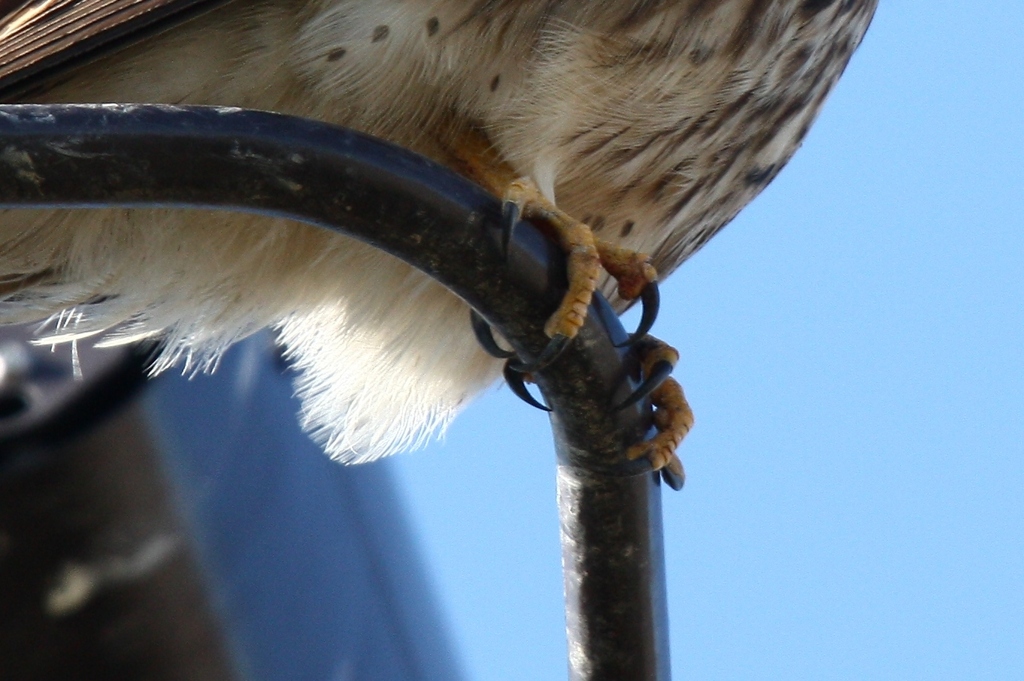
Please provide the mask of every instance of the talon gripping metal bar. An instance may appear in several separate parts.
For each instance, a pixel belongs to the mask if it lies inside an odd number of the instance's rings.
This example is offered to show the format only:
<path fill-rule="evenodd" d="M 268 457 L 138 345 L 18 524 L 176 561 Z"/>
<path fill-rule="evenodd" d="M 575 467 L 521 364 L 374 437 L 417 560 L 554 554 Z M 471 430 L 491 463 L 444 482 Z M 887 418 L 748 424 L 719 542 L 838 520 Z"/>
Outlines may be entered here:
<path fill-rule="evenodd" d="M 565 286 L 564 255 L 527 222 L 518 224 L 506 259 L 501 244 L 501 207 L 497 199 L 443 167 L 387 143 L 335 126 L 274 114 L 225 108 L 146 105 L 0 105 L 0 207 L 176 206 L 246 211 L 291 218 L 338 231 L 387 251 L 429 274 L 469 303 L 523 355 L 536 355 L 546 346 L 543 323 L 560 300 Z M 590 681 L 666 680 L 670 678 L 659 482 L 646 461 L 626 462 L 623 452 L 650 428 L 650 408 L 645 404 L 614 410 L 634 389 L 639 369 L 626 351 L 617 348 L 627 337 L 608 303 L 596 295 L 586 323 L 572 347 L 554 364 L 534 376 L 549 406 L 559 462 L 558 472 L 571 678 Z"/>

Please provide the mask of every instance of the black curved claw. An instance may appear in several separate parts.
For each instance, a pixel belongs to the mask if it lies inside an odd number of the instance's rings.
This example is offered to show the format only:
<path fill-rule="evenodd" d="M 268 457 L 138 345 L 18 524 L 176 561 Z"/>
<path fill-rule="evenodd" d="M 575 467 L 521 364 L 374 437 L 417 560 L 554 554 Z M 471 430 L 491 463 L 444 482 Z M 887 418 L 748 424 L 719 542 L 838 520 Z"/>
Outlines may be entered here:
<path fill-rule="evenodd" d="M 515 357 L 517 353 L 502 349 L 495 341 L 491 327 L 476 311 L 471 309 L 470 314 L 471 325 L 478 342 L 485 351 L 493 357 L 500 359 L 509 359 Z"/>
<path fill-rule="evenodd" d="M 523 376 L 523 372 L 513 366 L 513 360 L 509 360 L 505 365 L 503 372 L 504 377 L 507 383 L 514 394 L 528 404 L 543 411 L 550 412 L 551 409 L 538 401 L 531 395 L 524 382 Z"/>
<path fill-rule="evenodd" d="M 647 284 L 640 294 L 642 309 L 642 316 L 636 331 L 632 334 L 622 343 L 616 345 L 616 347 L 625 347 L 633 345 L 646 336 L 654 326 L 660 309 L 660 293 L 657 282 L 652 281 Z"/>
<path fill-rule="evenodd" d="M 666 484 L 668 484 L 673 490 L 678 491 L 682 490 L 685 481 L 685 477 L 679 475 L 665 467 L 660 470 L 662 478 Z"/>
<path fill-rule="evenodd" d="M 502 225 L 501 246 L 503 255 L 507 259 L 509 251 L 509 246 L 511 242 L 516 224 L 520 221 L 521 213 L 520 207 L 516 202 L 507 200 L 502 204 Z"/>
<path fill-rule="evenodd" d="M 646 397 L 661 385 L 671 374 L 674 368 L 672 364 L 666 360 L 662 360 L 655 363 L 650 374 L 637 389 L 620 404 L 613 408 L 615 411 L 619 411 L 635 404 Z"/>
<path fill-rule="evenodd" d="M 526 373 L 540 371 L 547 367 L 557 359 L 566 349 L 573 339 L 561 334 L 557 334 L 549 340 L 547 345 L 538 357 L 532 363 L 524 363 L 517 361 L 509 362 L 512 370 L 522 373 Z"/>

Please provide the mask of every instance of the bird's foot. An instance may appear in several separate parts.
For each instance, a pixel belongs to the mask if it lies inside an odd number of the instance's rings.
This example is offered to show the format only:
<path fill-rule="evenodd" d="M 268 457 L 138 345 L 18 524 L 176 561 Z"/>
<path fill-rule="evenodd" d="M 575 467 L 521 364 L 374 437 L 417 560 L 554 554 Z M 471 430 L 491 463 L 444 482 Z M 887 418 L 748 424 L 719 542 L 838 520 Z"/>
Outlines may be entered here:
<path fill-rule="evenodd" d="M 540 221 L 547 226 L 567 255 L 568 290 L 558 308 L 549 318 L 543 330 L 553 342 L 561 338 L 574 338 L 583 324 L 600 275 L 601 261 L 594 237 L 589 227 L 560 210 L 543 195 L 533 182 L 525 179 L 519 179 L 512 182 L 506 190 L 504 198 L 507 218 L 506 228 L 510 229 L 512 225 L 507 223 L 517 217 Z"/>
<path fill-rule="evenodd" d="M 553 410 L 533 397 L 526 386 L 526 383 L 535 383 L 532 373 L 522 370 L 517 366 L 518 362 L 511 359 L 506 361 L 503 371 L 503 375 L 507 384 L 515 395 L 527 404 L 536 408 L 542 411 L 550 412 Z"/>
<path fill-rule="evenodd" d="M 522 178 L 510 182 L 504 194 L 505 243 L 511 240 L 511 231 L 520 217 L 537 221 L 543 224 L 567 254 L 568 290 L 557 310 L 549 318 L 543 329 L 551 341 L 538 359 L 527 366 L 527 370 L 537 370 L 553 361 L 578 333 L 584 322 L 603 267 L 617 281 L 619 295 L 626 300 L 641 298 L 644 308 L 640 327 L 626 343 L 632 343 L 645 336 L 654 323 L 658 308 L 657 274 L 646 255 L 627 250 L 595 238 L 589 226 L 565 213 L 548 200 L 531 180 Z"/>
<path fill-rule="evenodd" d="M 634 460 L 646 457 L 650 460 L 653 470 L 661 471 L 665 482 L 678 491 L 686 481 L 684 469 L 676 451 L 694 423 L 693 413 L 678 382 L 668 376 L 679 358 L 678 351 L 650 335 L 636 342 L 645 381 L 641 386 L 620 408 L 630 405 L 648 395 L 655 409 L 653 423 L 658 432 L 652 439 L 634 445 L 628 449 L 626 455 L 628 459 Z"/>
<path fill-rule="evenodd" d="M 657 280 L 657 270 L 650 264 L 648 255 L 622 248 L 602 240 L 597 240 L 597 246 L 602 266 L 616 281 L 619 297 L 625 300 L 630 301 L 640 298 L 642 306 L 642 315 L 638 327 L 622 346 L 633 345 L 645 337 L 653 327 L 658 315 L 660 304 L 660 296 Z"/>

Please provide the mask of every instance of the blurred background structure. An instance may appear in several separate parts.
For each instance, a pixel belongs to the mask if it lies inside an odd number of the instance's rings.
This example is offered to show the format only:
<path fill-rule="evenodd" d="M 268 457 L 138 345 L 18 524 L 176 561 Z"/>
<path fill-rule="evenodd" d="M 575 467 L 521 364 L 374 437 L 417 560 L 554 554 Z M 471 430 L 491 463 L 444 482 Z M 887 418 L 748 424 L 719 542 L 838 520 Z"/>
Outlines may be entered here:
<path fill-rule="evenodd" d="M 73 380 L 70 348 L 33 348 L 22 342 L 33 330 L 5 327 L 0 335 L 4 413 L 0 434 L 0 678 L 11 681 L 126 679 L 224 681 L 231 679 L 315 681 L 341 679 L 444 681 L 463 678 L 388 469 L 380 465 L 342 467 L 328 460 L 298 427 L 290 379 L 267 333 L 242 342 L 227 355 L 215 375 L 196 382 L 172 374 L 144 383 L 141 359 L 130 352 L 78 350 L 84 382 Z M 14 398 L 22 393 L 30 398 L 21 412 Z M 22 422 L 26 415 L 39 416 L 37 425 Z"/>

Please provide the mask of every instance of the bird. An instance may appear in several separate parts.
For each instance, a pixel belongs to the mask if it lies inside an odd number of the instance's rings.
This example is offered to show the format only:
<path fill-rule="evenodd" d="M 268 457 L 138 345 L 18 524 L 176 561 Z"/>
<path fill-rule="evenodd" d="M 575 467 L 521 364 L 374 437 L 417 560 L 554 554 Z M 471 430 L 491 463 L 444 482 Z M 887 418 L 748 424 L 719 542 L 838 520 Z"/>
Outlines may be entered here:
<path fill-rule="evenodd" d="M 477 182 L 525 215 L 554 225 L 572 260 L 585 245 L 587 273 L 549 324 L 552 338 L 571 338 L 591 292 L 599 289 L 622 311 L 636 295 L 596 267 L 609 254 L 624 254 L 645 282 L 674 272 L 770 183 L 795 153 L 869 27 L 878 0 L 234 0 L 109 54 L 81 63 L 27 92 L 20 101 L 206 104 L 271 110 L 353 128 L 422 154 Z M 478 346 L 463 302 L 411 266 L 343 235 L 272 217 L 187 210 L 114 208 L 84 211 L 10 209 L 0 213 L 0 324 L 50 319 L 49 338 L 56 343 L 100 334 L 107 345 L 160 336 L 163 343 L 153 371 L 177 367 L 187 372 L 211 369 L 228 345 L 270 326 L 295 370 L 303 425 L 331 457 L 350 464 L 421 446 L 502 373 L 501 363 Z M 118 16 L 190 2 L 186 0 L 35 0 L 0 5 L 0 65 L 6 52 L 28 64 L 55 44 L 83 44 Z M 673 450 L 692 423 L 692 417 L 670 438 Z M 654 461 L 655 467 L 677 464 L 674 453 Z"/>

